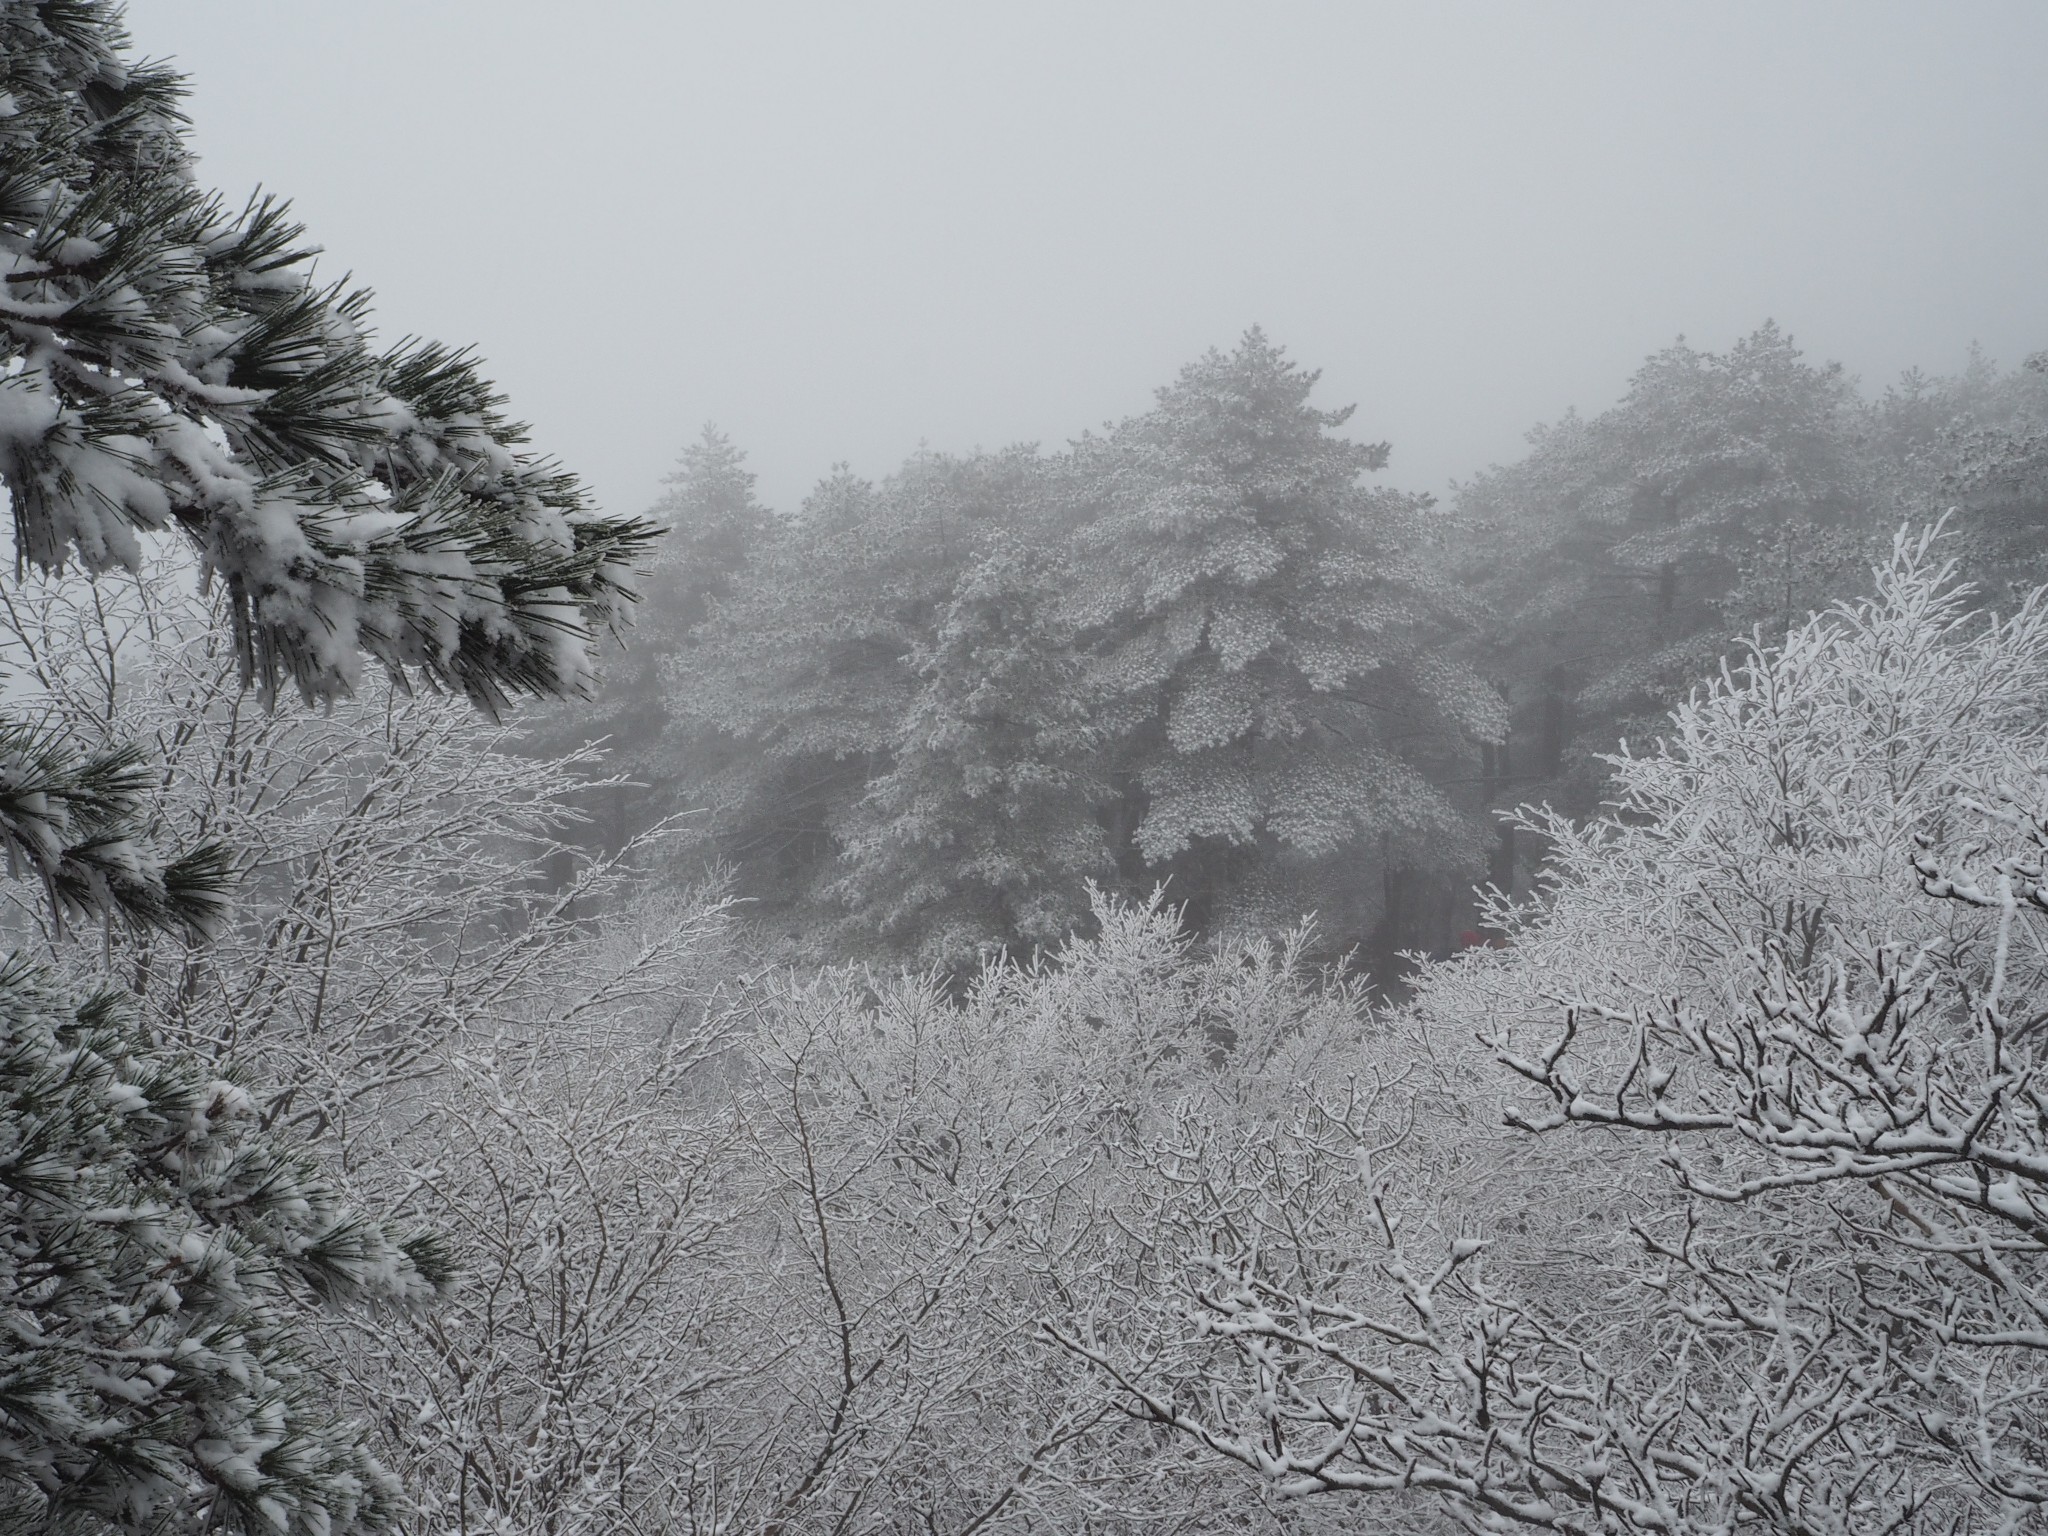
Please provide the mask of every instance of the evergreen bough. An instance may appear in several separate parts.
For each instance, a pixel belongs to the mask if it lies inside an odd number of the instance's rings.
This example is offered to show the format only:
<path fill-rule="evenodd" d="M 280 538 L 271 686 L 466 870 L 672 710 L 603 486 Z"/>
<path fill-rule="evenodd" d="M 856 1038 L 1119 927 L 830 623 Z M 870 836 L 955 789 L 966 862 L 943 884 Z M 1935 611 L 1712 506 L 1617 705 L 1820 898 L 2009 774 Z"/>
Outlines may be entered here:
<path fill-rule="evenodd" d="M 311 248 L 279 200 L 259 195 L 237 214 L 194 183 L 181 129 L 182 79 L 160 66 L 128 64 L 112 7 L 78 0 L 0 0 L 0 347 L 0 473 L 12 500 L 18 560 L 51 569 L 73 559 L 91 574 L 138 564 L 138 530 L 181 529 L 228 593 L 247 676 L 268 691 L 287 681 L 312 698 L 347 690 L 365 652 L 394 671 L 460 690 L 493 710 L 519 694 L 564 695 L 587 687 L 591 632 L 615 619 L 651 525 L 592 514 L 574 477 L 522 450 L 525 436 L 467 353 L 412 339 L 378 352 L 365 331 L 369 293 L 314 280 Z"/>
<path fill-rule="evenodd" d="M 99 0 L 0 0 L 0 479 L 12 517 L 17 569 L 140 572 L 147 537 L 184 538 L 224 592 L 245 684 L 322 701 L 350 691 L 368 655 L 401 683 L 457 690 L 493 713 L 518 696 L 586 693 L 593 634 L 615 624 L 653 527 L 594 514 L 574 478 L 533 454 L 468 353 L 420 341 L 373 347 L 366 291 L 316 281 L 301 230 L 278 199 L 258 196 L 237 213 L 193 181 L 176 72 L 128 60 L 118 9 Z M 260 1121 L 249 1091 L 149 1039 L 112 993 L 79 1002 L 18 958 L 0 961 L 0 1530 L 332 1532 L 390 1527 L 397 1492 L 290 1340 L 306 1302 L 417 1304 L 448 1279 L 430 1238 L 398 1238 L 354 1210 L 305 1155 Z M 87 918 L 205 937 L 223 916 L 235 858 L 216 844 L 161 855 L 148 833 L 156 771 L 134 748 L 83 746 L 62 718 L 0 717 L 0 839 L 11 873 L 39 882 L 53 931 Z"/>
<path fill-rule="evenodd" d="M 362 1447 L 360 1430 L 323 1411 L 321 1385 L 289 1345 L 295 1314 L 306 1301 L 419 1303 L 448 1278 L 432 1237 L 397 1240 L 352 1210 L 309 1160 L 266 1131 L 245 1088 L 153 1047 L 110 992 L 78 1004 L 17 958 L 0 965 L 0 1474 L 0 1531 L 222 1530 L 317 1533 L 383 1525 L 398 1490 Z"/>

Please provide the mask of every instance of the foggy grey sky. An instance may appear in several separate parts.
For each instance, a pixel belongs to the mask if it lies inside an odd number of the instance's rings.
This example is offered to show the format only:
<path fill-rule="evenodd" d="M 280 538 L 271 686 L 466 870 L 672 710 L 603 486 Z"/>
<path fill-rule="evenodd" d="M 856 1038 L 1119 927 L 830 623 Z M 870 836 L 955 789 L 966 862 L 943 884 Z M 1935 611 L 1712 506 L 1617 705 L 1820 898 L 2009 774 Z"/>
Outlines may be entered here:
<path fill-rule="evenodd" d="M 1909 364 L 1953 370 L 1974 338 L 2007 365 L 2048 342 L 2048 4 L 1429 4 L 843 3 L 467 0 L 130 0 L 136 50 L 187 69 L 203 178 L 239 199 L 257 182 L 292 197 L 334 276 L 348 269 L 377 290 L 379 331 L 476 343 L 540 445 L 583 474 L 611 511 L 639 511 L 702 421 L 716 418 L 750 454 L 768 500 L 789 509 L 835 459 L 878 477 L 924 440 L 947 451 L 1066 437 L 1145 406 L 1182 363 L 1256 322 L 1324 376 L 1320 404 L 1358 403 L 1356 434 L 1393 443 L 1389 482 L 1425 490 L 1514 454 L 1533 422 L 1611 403 L 1642 356 L 1677 336 L 1718 350 L 1768 316 L 1875 387 Z"/>

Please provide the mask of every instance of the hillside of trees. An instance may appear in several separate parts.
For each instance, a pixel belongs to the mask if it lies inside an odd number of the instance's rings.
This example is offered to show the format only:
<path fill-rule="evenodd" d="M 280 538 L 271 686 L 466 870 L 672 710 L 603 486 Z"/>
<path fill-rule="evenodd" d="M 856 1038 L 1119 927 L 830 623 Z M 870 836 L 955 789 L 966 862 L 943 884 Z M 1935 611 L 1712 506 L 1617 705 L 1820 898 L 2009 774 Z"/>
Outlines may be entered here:
<path fill-rule="evenodd" d="M 772 953 L 806 961 L 863 959 L 967 973 L 992 954 L 1028 955 L 1086 925 L 1088 884 L 1142 902 L 1157 887 L 1203 937 L 1274 931 L 1314 914 L 1323 959 L 1347 953 L 1386 979 L 1409 951 L 1442 956 L 1480 932 L 1473 887 L 1527 894 L 1546 845 L 1498 814 L 1527 802 L 1592 813 L 1621 740 L 1646 741 L 1743 636 L 1779 634 L 1836 598 L 1860 594 L 1898 527 L 1949 516 L 1946 554 L 1986 594 L 2017 599 L 2048 574 L 2048 353 L 2007 371 L 1979 358 L 1957 378 L 1910 375 L 1873 397 L 1767 322 L 1720 354 L 1677 344 L 1647 359 L 1613 409 L 1533 429 L 1523 459 L 1476 474 L 1443 503 L 1378 484 L 1390 449 L 1349 436 L 1350 412 L 1312 403 L 1317 377 L 1256 329 L 1188 365 L 1148 413 L 1058 449 L 919 456 L 879 483 L 837 471 L 787 516 L 759 506 L 742 451 L 712 427 L 686 448 L 650 520 L 672 530 L 658 552 L 626 657 L 609 664 L 600 697 L 549 739 L 606 739 L 642 790 L 615 803 L 604 847 L 687 809 L 686 863 L 726 869 Z"/>
<path fill-rule="evenodd" d="M 1678 343 L 1648 358 L 1606 412 L 1553 423 L 1440 501 L 1387 484 L 1390 451 L 1261 330 L 1194 358 L 1142 414 L 1060 446 L 916 457 L 879 482 L 835 469 L 796 510 L 762 506 L 742 448 L 706 427 L 644 517 L 604 513 L 527 439 L 467 350 L 377 339 L 368 292 L 323 281 L 284 203 L 226 206 L 195 179 L 174 71 L 140 63 L 98 0 L 0 0 L 0 460 L 18 567 L 0 587 L 0 925 L 0 1533 L 511 1536 L 1548 1531 L 1563 1536 L 1947 1536 L 2040 1529 L 2048 1510 L 2048 354 L 1868 390 L 1767 323 L 1716 353 Z"/>

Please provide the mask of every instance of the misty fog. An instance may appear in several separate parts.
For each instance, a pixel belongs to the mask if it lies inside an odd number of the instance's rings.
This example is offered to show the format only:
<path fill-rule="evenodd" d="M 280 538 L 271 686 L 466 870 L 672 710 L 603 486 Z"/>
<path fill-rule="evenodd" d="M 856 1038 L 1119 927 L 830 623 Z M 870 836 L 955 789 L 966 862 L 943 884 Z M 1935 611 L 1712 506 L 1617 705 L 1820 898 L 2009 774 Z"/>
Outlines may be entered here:
<path fill-rule="evenodd" d="M 974 1536 L 1455 1536 L 2023 1536 L 2048 1529 L 2048 304 L 2048 12 L 2035 5 L 561 5 L 0 0 L 0 479 L 15 547 L 0 630 L 0 1536 Z"/>
<path fill-rule="evenodd" d="M 1638 359 L 1679 335 L 1718 348 L 1770 318 L 1878 388 L 1908 366 L 1953 371 L 1973 340 L 2010 365 L 2048 339 L 2037 253 L 2048 243 L 2048 121 L 2033 66 L 2048 47 L 2048 19 L 2035 4 L 1413 5 L 592 5 L 363 5 L 277 8 L 257 0 L 137 0 L 129 10 L 142 53 L 173 58 L 193 75 L 194 140 L 207 181 L 239 196 L 257 183 L 288 192 L 328 250 L 325 267 L 373 281 L 385 330 L 474 339 L 539 436 L 616 508 L 646 506 L 685 436 L 712 419 L 749 447 L 769 502 L 788 508 L 836 461 L 877 476 L 923 442 L 947 451 L 1064 439 L 1138 409 L 1182 361 L 1258 323 L 1325 372 L 1330 400 L 1359 403 L 1359 433 L 1393 443 L 1392 481 L 1430 493 L 1516 451 L 1530 423 L 1611 404 Z"/>

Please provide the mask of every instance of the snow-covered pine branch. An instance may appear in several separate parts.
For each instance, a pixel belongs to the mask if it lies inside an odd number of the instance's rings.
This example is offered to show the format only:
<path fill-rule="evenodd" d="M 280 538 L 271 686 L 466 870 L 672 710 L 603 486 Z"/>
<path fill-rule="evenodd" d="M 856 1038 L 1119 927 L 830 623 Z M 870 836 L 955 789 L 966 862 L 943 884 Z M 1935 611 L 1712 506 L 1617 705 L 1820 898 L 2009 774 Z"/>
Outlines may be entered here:
<path fill-rule="evenodd" d="M 240 688 L 334 700 L 360 688 L 366 653 L 393 677 L 457 691 L 492 711 L 516 695 L 583 690 L 593 636 L 615 618 L 650 527 L 592 514 L 573 478 L 532 456 L 468 354 L 413 341 L 379 352 L 366 332 L 368 294 L 315 281 L 300 230 L 274 198 L 232 212 L 192 180 L 174 71 L 128 60 L 117 7 L 95 1 L 0 0 L 0 482 L 12 514 L 17 572 L 139 573 L 151 552 L 179 540 L 222 594 L 232 683 L 159 718 L 158 744 L 174 756 L 239 711 Z M 206 1017 L 195 994 L 161 1013 L 182 1042 L 108 1002 L 76 1003 L 100 986 L 64 929 L 103 918 L 103 963 L 119 943 L 138 989 L 164 1003 L 154 960 L 189 978 L 203 973 L 180 940 L 221 930 L 230 872 L 254 851 L 227 846 L 207 818 L 167 856 L 160 770 L 120 732 L 119 645 L 66 658 L 16 603 L 14 631 L 42 688 L 43 717 L 0 720 L 0 847 L 41 898 L 21 905 L 85 985 L 68 1000 L 13 960 L 4 973 L 4 1195 L 8 1388 L 0 1408 L 0 1504 L 41 1528 L 208 1528 L 310 1533 L 389 1525 L 406 1513 L 329 1379 L 306 1365 L 305 1293 L 414 1301 L 446 1270 L 351 1208 L 280 1123 L 303 1088 L 314 1125 L 328 1124 L 376 1061 L 383 1088 L 416 1072 L 435 1031 L 358 993 L 360 1030 L 331 1073 L 322 1036 L 281 1029 L 245 1054 L 236 1029 L 318 995 L 326 912 L 295 909 L 273 935 L 291 964 L 221 979 L 240 1008 Z M 363 741 L 299 767 L 327 800 L 348 800 Z M 302 1069 L 280 1092 L 239 1074 L 276 1047 L 299 1050 Z M 104 712 L 72 712 L 78 666 L 103 670 Z M 228 751 L 207 785 L 232 806 L 247 759 Z"/>
<path fill-rule="evenodd" d="M 180 76 L 161 66 L 130 63 L 114 5 L 11 0 L 0 8 L 1 157 L 8 192 L 0 208 L 0 477 L 12 504 L 18 562 L 47 570 L 73 560 L 90 573 L 139 565 L 141 531 L 178 528 L 226 588 L 245 677 L 326 697 L 357 685 L 361 653 L 496 708 L 515 695 L 575 693 L 587 683 L 591 634 L 611 622 L 651 527 L 592 514 L 574 477 L 532 456 L 468 353 L 414 340 L 380 352 L 370 344 L 367 293 L 317 281 L 301 230 L 271 197 L 233 213 L 195 183 L 182 129 Z"/>

